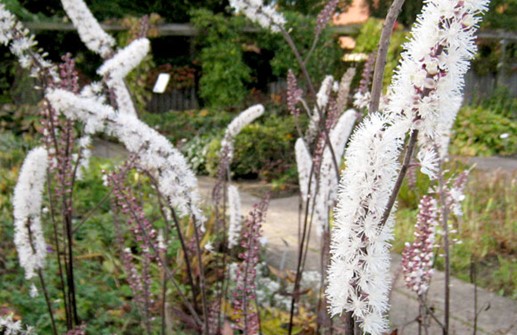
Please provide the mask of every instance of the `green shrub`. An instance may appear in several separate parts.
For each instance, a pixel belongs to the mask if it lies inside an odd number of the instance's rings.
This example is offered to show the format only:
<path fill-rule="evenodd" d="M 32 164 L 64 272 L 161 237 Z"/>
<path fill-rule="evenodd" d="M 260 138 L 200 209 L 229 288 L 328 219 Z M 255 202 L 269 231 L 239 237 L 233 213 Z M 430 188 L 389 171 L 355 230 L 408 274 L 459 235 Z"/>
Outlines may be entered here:
<path fill-rule="evenodd" d="M 235 178 L 258 178 L 269 181 L 279 178 L 292 168 L 295 164 L 294 149 L 294 143 L 296 139 L 294 120 L 290 117 L 269 116 L 269 117 L 262 119 L 263 123 L 256 122 L 244 128 L 235 140 L 235 148 L 234 155 L 231 166 L 231 170 Z M 207 160 L 207 170 L 212 175 L 216 174 L 218 162 L 218 153 L 220 149 L 220 138 L 212 141 L 208 147 Z"/>
<path fill-rule="evenodd" d="M 453 155 L 479 156 L 502 155 L 513 155 L 517 153 L 517 122 L 496 113 L 490 109 L 487 109 L 481 106 L 476 107 L 468 106 L 463 108 L 458 115 L 454 128 L 454 132 L 452 136 L 452 144 L 450 150 Z"/>

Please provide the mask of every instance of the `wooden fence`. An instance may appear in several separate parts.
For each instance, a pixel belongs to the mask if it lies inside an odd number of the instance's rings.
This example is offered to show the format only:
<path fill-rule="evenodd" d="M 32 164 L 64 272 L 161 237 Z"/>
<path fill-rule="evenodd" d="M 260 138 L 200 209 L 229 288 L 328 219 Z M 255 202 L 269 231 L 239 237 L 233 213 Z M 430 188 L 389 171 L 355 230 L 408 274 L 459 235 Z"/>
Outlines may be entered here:
<path fill-rule="evenodd" d="M 478 75 L 472 70 L 467 73 L 465 80 L 464 97 L 464 105 L 478 102 L 488 98 L 493 95 L 498 87 L 505 87 L 513 97 L 517 98 L 517 72 L 513 70 L 510 74 L 504 75 L 498 74 Z M 159 94 L 154 94 L 148 106 L 148 110 L 153 113 L 161 113 L 169 111 L 180 111 L 199 108 L 200 104 L 195 89 L 193 88 L 186 90 L 175 90 L 169 93 Z M 268 96 L 285 102 L 286 85 L 285 81 L 279 81 L 268 84 L 268 91 L 264 93 Z"/>

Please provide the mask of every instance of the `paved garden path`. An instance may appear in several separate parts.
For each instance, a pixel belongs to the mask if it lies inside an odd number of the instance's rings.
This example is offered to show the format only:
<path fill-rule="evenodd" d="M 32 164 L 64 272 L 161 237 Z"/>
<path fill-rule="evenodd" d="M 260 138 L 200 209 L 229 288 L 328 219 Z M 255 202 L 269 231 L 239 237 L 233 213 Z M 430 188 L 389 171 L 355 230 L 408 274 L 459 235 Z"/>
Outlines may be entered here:
<path fill-rule="evenodd" d="M 266 221 L 263 227 L 263 232 L 268 241 L 266 249 L 266 259 L 269 264 L 279 269 L 295 270 L 297 264 L 298 218 L 299 201 L 297 196 L 282 198 L 272 199 L 269 205 Z M 478 334 L 504 335 L 517 335 L 517 302 L 478 288 L 478 309 L 486 309 L 478 315 Z M 412 321 L 416 318 L 418 310 L 418 302 L 415 294 L 405 288 L 400 272 L 400 255 L 393 254 L 391 269 L 394 283 L 391 295 L 391 310 L 390 315 L 393 326 L 399 329 L 399 334 L 413 335 L 417 333 L 417 324 Z M 474 285 L 453 278 L 451 282 L 451 334 L 462 335 L 473 335 L 474 303 Z M 440 272 L 435 272 L 429 293 L 431 304 L 435 309 L 437 316 L 441 318 L 443 309 L 444 274 Z M 319 239 L 314 232 L 310 240 L 306 270 L 322 272 L 320 268 Z M 245 191 L 251 187 L 248 183 L 241 185 L 241 197 L 243 214 L 247 212 L 260 199 Z M 204 200 L 209 201 L 214 179 L 207 177 L 199 177 L 199 184 Z M 438 327 L 434 325 L 431 329 L 430 334 L 442 334 Z"/>
<path fill-rule="evenodd" d="M 297 264 L 298 218 L 299 201 L 297 196 L 272 199 L 269 206 L 266 222 L 263 227 L 263 232 L 268 241 L 266 249 L 266 259 L 269 264 L 279 269 L 294 270 Z M 517 302 L 513 300 L 504 298 L 483 289 L 477 288 L 478 310 L 484 310 L 478 314 L 478 329 L 477 334 L 489 335 L 517 335 Z M 405 288 L 400 271 L 400 256 L 393 254 L 392 261 L 393 289 L 391 295 L 391 310 L 390 315 L 393 328 L 398 328 L 400 334 L 412 335 L 417 333 L 416 323 L 411 321 L 416 319 L 418 308 L 418 302 L 414 294 Z M 473 335 L 474 303 L 474 286 L 453 278 L 451 282 L 451 334 L 464 335 Z M 510 172 L 517 171 L 517 159 L 497 158 L 472 158 L 466 161 L 470 164 L 475 163 L 477 169 L 482 170 Z M 443 299 L 444 274 L 436 271 L 430 288 L 429 297 L 438 317 L 443 318 Z M 319 239 L 314 232 L 311 236 L 306 266 L 306 270 L 321 272 L 319 251 L 320 247 Z M 93 155 L 111 158 L 115 157 L 120 158 L 126 156 L 124 149 L 117 145 L 96 141 Z M 259 199 L 249 192 L 257 183 L 240 183 L 243 214 L 247 212 Z M 214 179 L 207 177 L 199 177 L 199 187 L 205 202 L 209 202 Z M 437 327 L 433 327 L 429 333 L 433 335 L 442 333 Z"/>

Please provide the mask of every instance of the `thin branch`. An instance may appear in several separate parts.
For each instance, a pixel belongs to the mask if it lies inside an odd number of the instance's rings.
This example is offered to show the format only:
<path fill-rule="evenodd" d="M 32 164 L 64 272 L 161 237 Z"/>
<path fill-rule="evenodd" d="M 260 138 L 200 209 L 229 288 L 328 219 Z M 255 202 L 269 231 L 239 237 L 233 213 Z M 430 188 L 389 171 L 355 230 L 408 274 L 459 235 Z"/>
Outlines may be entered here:
<path fill-rule="evenodd" d="M 382 83 L 386 62 L 387 54 L 393 29 L 394 25 L 403 5 L 404 0 L 394 0 L 385 19 L 384 25 L 378 47 L 377 57 L 376 57 L 374 74 L 372 82 L 371 98 L 369 108 L 369 113 L 377 112 L 379 105 L 382 88 Z"/>
<path fill-rule="evenodd" d="M 407 147 L 402 167 L 401 168 L 392 192 L 389 199 L 379 225 L 380 227 L 384 226 L 391 212 L 391 210 L 394 205 L 399 191 L 402 185 L 403 180 L 406 174 L 409 167 L 412 155 L 417 142 L 418 134 L 418 130 L 413 130 L 410 137 Z"/>

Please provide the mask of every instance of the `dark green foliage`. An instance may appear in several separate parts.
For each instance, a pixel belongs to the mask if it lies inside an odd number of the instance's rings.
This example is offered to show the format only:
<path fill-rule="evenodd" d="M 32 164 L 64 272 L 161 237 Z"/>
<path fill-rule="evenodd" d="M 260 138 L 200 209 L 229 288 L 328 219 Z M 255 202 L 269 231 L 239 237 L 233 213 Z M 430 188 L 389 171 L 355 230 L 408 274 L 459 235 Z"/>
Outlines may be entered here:
<path fill-rule="evenodd" d="M 479 156 L 502 155 L 515 155 L 517 152 L 517 122 L 494 112 L 481 106 L 476 107 L 466 106 L 460 111 L 457 118 L 452 137 L 451 153 L 456 155 Z"/>
<path fill-rule="evenodd" d="M 268 181 L 279 178 L 284 175 L 295 163 L 294 150 L 294 143 L 297 137 L 295 128 L 294 121 L 291 117 L 267 116 L 263 117 L 243 129 L 235 139 L 234 150 L 234 155 L 231 166 L 231 172 L 235 178 L 257 178 Z M 208 149 L 207 158 L 207 169 L 209 173 L 213 175 L 216 173 L 219 160 L 218 154 L 220 149 L 220 138 L 213 140 Z"/>
<path fill-rule="evenodd" d="M 517 0 L 491 0 L 489 6 L 489 11 L 485 15 L 482 24 L 482 28 L 495 29 L 502 29 L 508 31 L 517 31 Z"/>
<path fill-rule="evenodd" d="M 250 69 L 244 62 L 239 31 L 242 29 L 244 21 L 235 17 L 226 17 L 222 14 L 216 14 L 204 9 L 191 11 L 192 22 L 202 33 L 197 39 L 197 44 L 201 49 L 199 60 L 202 70 L 202 76 L 200 82 L 200 95 L 207 105 L 215 107 L 238 105 L 247 96 L 246 82 L 250 81 Z"/>
<path fill-rule="evenodd" d="M 306 65 L 309 73 L 312 77 L 314 84 L 318 83 L 328 74 L 338 76 L 344 71 L 341 68 L 342 64 L 340 60 L 342 53 L 336 40 L 328 28 L 322 32 L 318 43 L 311 57 Z M 280 34 L 274 34 L 263 29 L 257 37 L 257 42 L 261 48 L 272 50 L 274 55 L 270 63 L 272 68 L 273 74 L 278 77 L 286 78 L 288 69 L 292 69 L 297 74 L 301 73 L 300 69 L 290 48 Z M 309 16 L 305 16 L 299 13 L 287 11 L 283 13 L 287 20 L 286 28 L 290 34 L 303 58 L 308 53 L 313 43 L 315 24 L 315 17 Z"/>

